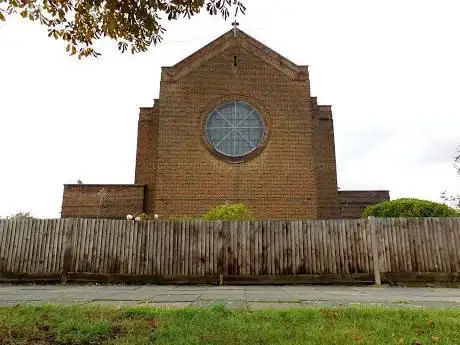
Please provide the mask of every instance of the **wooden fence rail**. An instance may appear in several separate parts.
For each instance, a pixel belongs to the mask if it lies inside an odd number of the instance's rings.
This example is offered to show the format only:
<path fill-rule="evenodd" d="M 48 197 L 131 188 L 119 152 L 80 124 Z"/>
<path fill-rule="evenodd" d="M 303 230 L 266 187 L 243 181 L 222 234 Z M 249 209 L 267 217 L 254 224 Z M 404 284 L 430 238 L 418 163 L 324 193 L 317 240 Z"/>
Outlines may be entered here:
<path fill-rule="evenodd" d="M 327 277 L 327 280 L 349 280 L 378 281 L 381 274 L 387 281 L 391 276 L 398 280 L 426 276 L 454 280 L 460 271 L 460 218 L 378 218 L 354 220 L 298 221 L 271 221 L 231 222 L 194 220 L 141 222 L 118 220 L 72 219 L 40 220 L 0 220 L 0 279 L 24 279 L 91 279 L 102 280 L 114 277 L 124 280 L 134 277 L 139 277 L 169 281 L 179 280 L 184 282 L 201 281 L 217 282 L 219 278 L 228 281 L 258 281 L 310 281 Z"/>

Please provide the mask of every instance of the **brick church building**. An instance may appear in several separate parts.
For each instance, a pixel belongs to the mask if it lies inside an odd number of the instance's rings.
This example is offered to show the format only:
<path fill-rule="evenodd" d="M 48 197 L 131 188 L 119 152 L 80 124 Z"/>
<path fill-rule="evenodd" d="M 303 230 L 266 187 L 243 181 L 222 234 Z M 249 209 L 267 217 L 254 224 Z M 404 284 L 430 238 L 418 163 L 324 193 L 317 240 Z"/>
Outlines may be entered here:
<path fill-rule="evenodd" d="M 181 215 L 198 216 L 211 206 L 229 202 L 241 202 L 247 205 L 258 218 L 285 219 L 300 219 L 359 218 L 365 206 L 389 199 L 389 191 L 338 191 L 333 124 L 331 106 L 317 104 L 316 97 L 311 96 L 308 66 L 296 65 L 239 29 L 233 29 L 173 66 L 162 68 L 159 97 L 151 107 L 140 109 L 138 133 L 135 180 L 133 185 L 65 185 L 61 216 L 68 217 L 124 218 L 126 214 L 157 213 L 162 218 Z"/>

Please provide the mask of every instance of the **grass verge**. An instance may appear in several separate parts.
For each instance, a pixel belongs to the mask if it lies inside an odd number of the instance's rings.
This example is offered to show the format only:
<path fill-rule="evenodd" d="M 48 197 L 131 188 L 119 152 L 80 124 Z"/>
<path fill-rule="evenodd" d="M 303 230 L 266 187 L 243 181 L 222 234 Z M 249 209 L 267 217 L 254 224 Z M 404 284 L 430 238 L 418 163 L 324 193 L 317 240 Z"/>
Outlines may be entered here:
<path fill-rule="evenodd" d="M 259 311 L 229 310 L 222 307 L 216 307 L 208 309 L 186 309 L 176 310 L 141 308 L 129 308 L 115 309 L 98 307 L 50 306 L 21 306 L 0 309 L 0 344 L 68 344 L 79 345 L 102 344 L 226 344 L 288 344 L 331 345 L 335 344 L 360 345 L 373 345 L 460 344 L 460 311 L 452 310 L 430 310 L 367 308 L 305 309 L 279 311 Z"/>

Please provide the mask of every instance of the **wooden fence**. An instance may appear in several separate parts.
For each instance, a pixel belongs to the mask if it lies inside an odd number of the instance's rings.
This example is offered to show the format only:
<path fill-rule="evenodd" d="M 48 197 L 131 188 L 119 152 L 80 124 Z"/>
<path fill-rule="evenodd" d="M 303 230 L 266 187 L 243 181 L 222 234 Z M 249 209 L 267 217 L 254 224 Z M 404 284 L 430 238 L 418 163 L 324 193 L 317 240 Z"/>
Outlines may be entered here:
<path fill-rule="evenodd" d="M 0 220 L 0 277 L 4 280 L 25 280 L 29 279 L 123 281 L 230 283 L 243 282 L 329 282 L 389 280 L 456 280 L 460 269 L 460 218 L 408 218 L 380 219 L 371 218 L 358 220 L 230 222 L 193 220 L 140 222 L 119 220 L 69 219 L 45 220 Z"/>

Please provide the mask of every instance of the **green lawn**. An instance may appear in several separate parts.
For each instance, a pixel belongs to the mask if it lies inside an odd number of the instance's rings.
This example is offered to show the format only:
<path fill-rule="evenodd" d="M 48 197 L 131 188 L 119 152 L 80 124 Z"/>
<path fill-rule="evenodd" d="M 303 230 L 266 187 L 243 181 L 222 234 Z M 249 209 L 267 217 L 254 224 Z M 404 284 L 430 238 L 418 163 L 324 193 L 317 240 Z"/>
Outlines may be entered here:
<path fill-rule="evenodd" d="M 226 344 L 230 345 L 243 344 L 309 344 L 313 345 L 354 344 L 413 344 L 460 344 L 460 311 L 444 310 L 388 309 L 372 308 L 316 309 L 304 309 L 280 311 L 256 311 L 230 310 L 219 307 L 204 309 L 163 310 L 144 308 L 126 308 L 118 309 L 102 308 L 45 306 L 31 307 L 22 306 L 17 308 L 0 308 L 0 344 L 130 344 Z"/>

